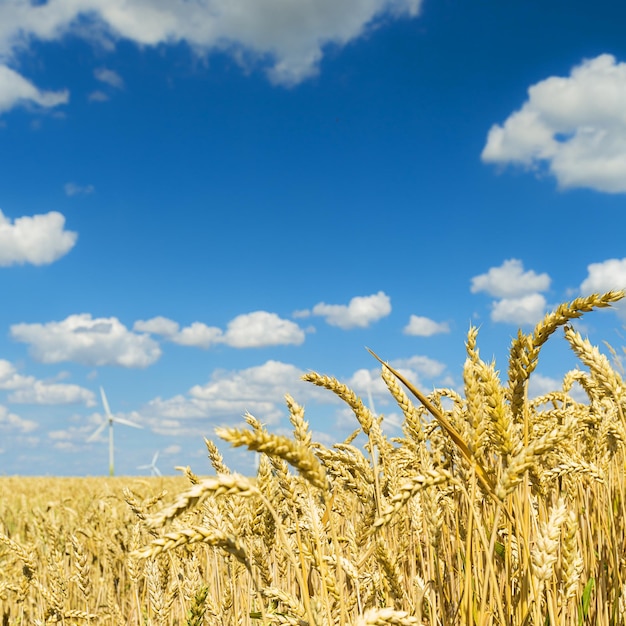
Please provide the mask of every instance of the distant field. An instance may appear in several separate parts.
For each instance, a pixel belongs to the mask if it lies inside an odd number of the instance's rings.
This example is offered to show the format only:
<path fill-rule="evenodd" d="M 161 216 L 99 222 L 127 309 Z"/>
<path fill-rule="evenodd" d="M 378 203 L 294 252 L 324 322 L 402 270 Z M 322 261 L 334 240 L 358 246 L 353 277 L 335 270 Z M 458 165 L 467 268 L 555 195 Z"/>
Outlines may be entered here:
<path fill-rule="evenodd" d="M 128 551 L 142 543 L 137 525 L 140 511 L 146 512 L 167 492 L 171 498 L 191 485 L 186 476 L 164 477 L 89 477 L 85 478 L 19 477 L 0 477 L 0 607 L 4 624 L 36 624 L 45 621 L 135 624 L 145 623 L 140 605 L 129 606 L 128 593 L 136 576 L 144 577 L 132 569 Z"/>
<path fill-rule="evenodd" d="M 291 437 L 274 435 L 248 414 L 248 429 L 217 429 L 223 445 L 243 446 L 262 453 L 258 476 L 253 480 L 230 473 L 214 443 L 207 441 L 207 454 L 217 475 L 202 479 L 190 473 L 176 478 L 0 478 L 0 611 L 3 626 L 24 626 L 48 623 L 147 626 L 286 624 L 297 626 L 399 625 L 417 626 L 626 626 L 626 385 L 617 366 L 567 323 L 590 309 L 607 306 L 622 294 L 580 298 L 555 310 L 528 335 L 520 333 L 511 344 L 507 378 L 503 382 L 494 364 L 480 359 L 475 328 L 468 333 L 463 392 L 440 388 L 426 395 L 386 364 L 381 376 L 405 417 L 401 438 L 388 440 L 380 421 L 351 390 L 335 378 L 309 373 L 304 378 L 338 396 L 353 410 L 356 429 L 352 437 L 329 448 L 314 442 L 302 408 L 286 396 L 293 432 Z M 561 388 L 529 401 L 526 385 L 537 364 L 542 346 L 560 328 L 582 366 L 566 374 Z"/>
<path fill-rule="evenodd" d="M 66 516 L 75 528 L 89 521 L 95 512 L 114 511 L 119 514 L 120 503 L 124 504 L 123 488 L 128 489 L 144 498 L 154 496 L 165 490 L 175 495 L 189 486 L 189 481 L 185 476 L 163 477 L 38 477 L 0 476 L 0 529 L 7 530 L 12 534 L 26 532 L 25 525 L 36 516 L 40 514 L 43 518 L 52 511 L 56 520 Z M 132 515 L 129 508 L 128 520 L 132 522 Z"/>
<path fill-rule="evenodd" d="M 78 505 L 89 505 L 91 500 L 109 497 L 121 499 L 123 487 L 154 494 L 163 488 L 177 493 L 189 486 L 189 480 L 183 475 L 168 477 L 152 477 L 148 476 L 136 477 L 117 476 L 113 477 L 36 477 L 0 476 L 0 511 L 4 511 L 7 502 L 18 511 L 51 506 L 66 505 L 70 507 Z"/>

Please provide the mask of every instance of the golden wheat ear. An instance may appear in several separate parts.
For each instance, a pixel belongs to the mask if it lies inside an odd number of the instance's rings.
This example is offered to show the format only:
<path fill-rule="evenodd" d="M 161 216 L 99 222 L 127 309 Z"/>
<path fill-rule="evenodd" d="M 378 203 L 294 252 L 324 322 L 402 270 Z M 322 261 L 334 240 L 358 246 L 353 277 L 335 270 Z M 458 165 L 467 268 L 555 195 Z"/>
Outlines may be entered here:
<path fill-rule="evenodd" d="M 371 355 L 375 358 L 397 378 L 400 382 L 404 384 L 407 388 L 433 416 L 457 446 L 466 459 L 475 470 L 478 478 L 485 489 L 496 501 L 499 500 L 496 495 L 494 486 L 492 482 L 482 466 L 475 458 L 473 454 L 458 432 L 441 412 L 438 408 L 433 405 L 413 384 L 370 349 L 366 348 Z"/>

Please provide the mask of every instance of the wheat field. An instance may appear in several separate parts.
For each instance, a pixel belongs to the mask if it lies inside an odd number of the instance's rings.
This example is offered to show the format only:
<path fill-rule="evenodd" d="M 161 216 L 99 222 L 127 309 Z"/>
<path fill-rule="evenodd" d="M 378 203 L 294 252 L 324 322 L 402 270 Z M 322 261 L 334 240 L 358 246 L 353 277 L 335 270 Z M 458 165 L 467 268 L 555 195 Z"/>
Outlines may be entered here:
<path fill-rule="evenodd" d="M 262 416 L 245 415 L 248 428 L 222 428 L 205 444 L 214 475 L 199 477 L 188 468 L 182 477 L 146 479 L 53 479 L 0 478 L 0 608 L 3 626 L 53 623 L 119 625 L 382 625 L 617 626 L 626 624 L 625 385 L 613 352 L 611 360 L 569 324 L 592 309 L 607 307 L 625 295 L 620 291 L 566 302 L 544 318 L 530 334 L 519 332 L 511 344 L 506 376 L 479 356 L 477 329 L 471 328 L 467 337 L 462 390 L 438 389 L 426 394 L 381 360 L 381 375 L 404 416 L 401 438 L 386 438 L 380 421 L 354 392 L 333 377 L 312 373 L 304 378 L 340 397 L 355 413 L 354 435 L 330 448 L 314 441 L 303 408 L 286 396 L 293 432 L 291 438 L 272 434 L 261 425 Z M 526 386 L 547 340 L 568 342 L 580 365 L 565 375 L 560 389 L 529 401 Z M 249 478 L 230 472 L 218 450 L 224 445 L 241 446 L 262 453 L 257 477 Z"/>

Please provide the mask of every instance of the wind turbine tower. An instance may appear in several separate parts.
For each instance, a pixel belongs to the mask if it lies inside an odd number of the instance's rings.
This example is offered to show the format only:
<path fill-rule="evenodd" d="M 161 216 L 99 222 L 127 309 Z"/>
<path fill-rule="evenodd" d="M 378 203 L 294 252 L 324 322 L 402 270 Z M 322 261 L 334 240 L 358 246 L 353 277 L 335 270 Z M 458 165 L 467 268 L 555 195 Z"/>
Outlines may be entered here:
<path fill-rule="evenodd" d="M 106 417 L 97 429 L 87 440 L 89 442 L 96 440 L 108 424 L 109 430 L 109 475 L 114 477 L 114 445 L 113 422 L 137 428 L 143 428 L 142 426 L 120 417 L 116 417 L 111 413 L 107 398 L 103 388 L 101 385 L 100 390 L 103 405 Z"/>

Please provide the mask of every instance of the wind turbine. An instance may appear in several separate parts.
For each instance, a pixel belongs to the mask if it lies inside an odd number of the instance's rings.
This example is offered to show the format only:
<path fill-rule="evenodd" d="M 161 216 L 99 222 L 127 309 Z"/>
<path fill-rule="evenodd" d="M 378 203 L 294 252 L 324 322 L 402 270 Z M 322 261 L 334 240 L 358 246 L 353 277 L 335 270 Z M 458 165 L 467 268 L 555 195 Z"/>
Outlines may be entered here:
<path fill-rule="evenodd" d="M 368 381 L 367 387 L 368 401 L 370 411 L 375 418 L 377 415 L 374 404 L 372 393 L 372 385 L 371 376 Z"/>
<path fill-rule="evenodd" d="M 101 385 L 100 390 L 102 401 L 106 416 L 106 418 L 93 434 L 86 440 L 89 442 L 94 441 L 102 433 L 108 422 L 109 430 L 109 475 L 114 476 L 114 449 L 113 426 L 113 422 L 137 428 L 144 428 L 141 426 L 123 418 L 113 416 L 110 409 L 104 390 Z"/>
<path fill-rule="evenodd" d="M 156 476 L 162 476 L 162 475 L 159 469 L 156 465 L 157 460 L 159 455 L 159 450 L 154 455 L 151 463 L 141 466 L 137 466 L 137 469 L 150 469 L 151 475 Z"/>

